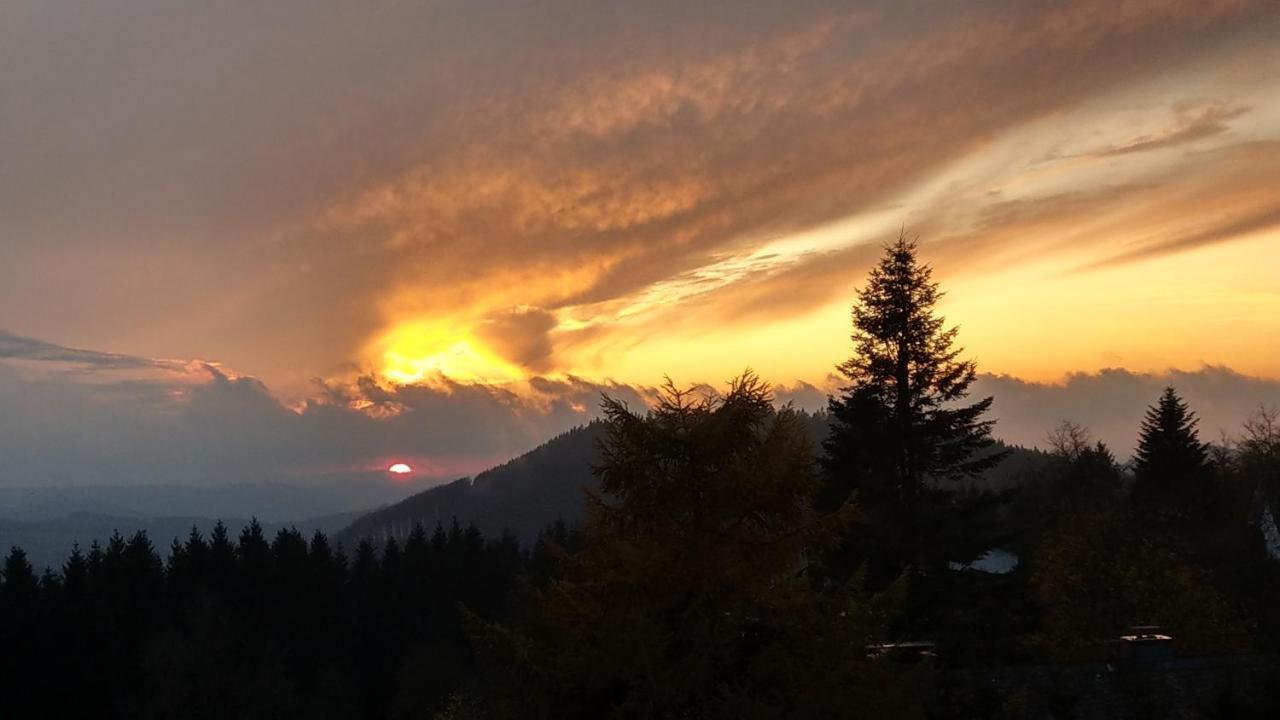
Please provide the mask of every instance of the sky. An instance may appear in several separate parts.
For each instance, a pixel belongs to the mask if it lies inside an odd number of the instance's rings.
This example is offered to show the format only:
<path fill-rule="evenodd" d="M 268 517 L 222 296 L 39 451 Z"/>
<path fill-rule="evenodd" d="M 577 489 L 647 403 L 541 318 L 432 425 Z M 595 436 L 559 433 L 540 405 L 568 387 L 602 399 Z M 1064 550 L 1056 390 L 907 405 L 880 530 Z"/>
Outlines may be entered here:
<path fill-rule="evenodd" d="M 1162 383 L 1185 385 L 1209 432 L 1231 431 L 1258 402 L 1280 403 L 1280 238 L 1280 12 L 1271 0 L 1150 0 L 620 3 L 588 1 L 170 3 L 9 0 L 0 5 L 0 447 L 10 459 L 0 484 L 183 481 L 341 473 L 413 458 L 429 477 L 454 476 L 505 458 L 592 416 L 602 390 L 641 402 L 661 380 L 720 383 L 749 365 L 801 403 L 820 405 L 835 365 L 849 353 L 848 307 L 881 246 L 905 229 L 948 292 L 941 308 L 997 398 L 998 435 L 1029 445 L 1068 413 L 1123 449 Z"/>

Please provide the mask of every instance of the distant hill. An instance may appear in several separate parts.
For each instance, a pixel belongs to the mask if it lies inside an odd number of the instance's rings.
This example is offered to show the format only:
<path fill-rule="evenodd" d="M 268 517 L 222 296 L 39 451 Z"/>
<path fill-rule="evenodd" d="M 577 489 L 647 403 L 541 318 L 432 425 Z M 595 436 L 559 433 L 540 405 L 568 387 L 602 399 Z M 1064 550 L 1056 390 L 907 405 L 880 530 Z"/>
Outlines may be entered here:
<path fill-rule="evenodd" d="M 599 443 L 605 426 L 598 421 L 561 434 L 533 450 L 506 463 L 483 472 L 472 479 L 462 479 L 430 489 L 360 517 L 336 537 L 350 549 L 361 537 L 381 538 L 391 535 L 403 539 L 419 521 L 429 530 L 438 523 L 447 526 L 456 518 L 460 524 L 473 523 L 488 536 L 495 536 L 508 529 L 527 545 L 540 531 L 556 521 L 577 522 L 582 518 L 585 506 L 582 488 L 599 486 L 590 469 L 599 462 Z M 1014 447 L 1009 458 L 989 473 L 982 483 L 994 489 L 1021 484 L 1044 458 L 1043 452 Z M 828 433 L 828 418 L 826 413 L 805 414 L 806 426 L 817 448 Z"/>
<path fill-rule="evenodd" d="M 495 536 L 507 528 L 525 542 L 532 540 L 540 530 L 560 519 L 576 522 L 584 512 L 583 487 L 597 485 L 590 468 L 598 462 L 598 442 L 603 432 L 603 423 L 594 422 L 561 434 L 535 449 L 504 464 L 478 474 L 474 479 L 463 479 L 427 490 L 361 517 L 337 536 L 349 549 L 360 537 L 405 536 L 418 521 L 430 528 L 439 523 L 447 526 L 456 517 L 460 523 L 475 523 L 486 535 Z"/>

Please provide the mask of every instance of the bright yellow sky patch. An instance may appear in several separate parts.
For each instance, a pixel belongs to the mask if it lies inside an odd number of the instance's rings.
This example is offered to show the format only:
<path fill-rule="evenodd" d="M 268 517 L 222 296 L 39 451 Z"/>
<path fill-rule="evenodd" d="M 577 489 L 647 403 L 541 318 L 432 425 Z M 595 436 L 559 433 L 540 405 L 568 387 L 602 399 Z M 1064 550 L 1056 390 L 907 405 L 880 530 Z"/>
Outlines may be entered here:
<path fill-rule="evenodd" d="M 525 376 L 519 368 L 497 356 L 463 329 L 449 323 L 422 322 L 404 325 L 393 330 L 377 343 L 375 352 L 381 359 L 380 374 L 385 378 L 399 384 L 429 381 L 443 377 L 459 382 L 478 382 L 493 383 L 519 379 Z"/>

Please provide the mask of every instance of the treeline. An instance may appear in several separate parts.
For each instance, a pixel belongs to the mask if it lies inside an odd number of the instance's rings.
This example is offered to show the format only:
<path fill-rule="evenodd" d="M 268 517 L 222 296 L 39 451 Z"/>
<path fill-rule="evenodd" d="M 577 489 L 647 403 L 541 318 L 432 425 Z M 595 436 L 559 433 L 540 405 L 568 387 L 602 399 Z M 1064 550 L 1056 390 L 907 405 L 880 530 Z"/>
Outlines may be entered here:
<path fill-rule="evenodd" d="M 773 718 L 955 718 L 1077 715 L 1078 686 L 1009 688 L 991 683 L 991 668 L 1116 660 L 1120 635 L 1134 625 L 1159 625 L 1185 656 L 1259 655 L 1280 649 L 1280 573 L 1266 543 L 1280 495 L 1280 427 L 1274 414 L 1259 412 L 1236 443 L 1210 446 L 1199 439 L 1194 413 L 1170 387 L 1149 409 L 1131 468 L 1077 425 L 1066 423 L 1052 433 L 1050 449 L 1007 489 L 982 482 L 1008 455 L 991 437 L 990 399 L 967 398 L 976 371 L 934 309 L 940 291 L 906 239 L 897 241 L 873 270 L 852 311 L 854 355 L 838 368 L 847 383 L 830 402 L 830 432 L 820 449 L 812 442 L 812 419 L 789 407 L 777 408 L 768 386 L 748 371 L 720 394 L 669 385 L 643 414 L 606 397 L 596 489 L 587 489 L 583 527 L 552 526 L 525 552 L 510 534 L 487 541 L 476 528 L 415 528 L 407 540 L 363 541 L 348 556 L 324 539 L 283 530 L 271 542 L 252 524 L 233 542 L 224 531 L 174 544 L 165 562 L 142 534 L 72 555 L 61 572 L 37 577 L 18 549 L 9 555 L 0 586 L 1 696 L 12 717 Z M 1280 707 L 1256 682 L 1198 688 L 1195 676 L 1180 676 L 1178 692 L 1161 696 L 1139 681 L 1123 683 L 1124 716 L 1276 717 Z M 994 550 L 1017 559 L 1005 573 L 979 570 Z M 1093 693 L 1110 680 L 1090 671 Z"/>
<path fill-rule="evenodd" d="M 220 523 L 207 539 L 194 530 L 184 542 L 175 541 L 164 561 L 143 532 L 73 552 L 60 571 L 36 575 L 20 549 L 14 548 L 5 560 L 0 595 L 0 684 L 5 690 L 0 717 L 282 718 L 428 717 L 471 673 L 473 659 L 460 608 L 484 618 L 502 617 L 516 576 L 537 567 L 510 536 L 486 541 L 474 527 L 416 527 L 405 543 L 361 541 L 349 555 L 318 533 L 309 539 L 285 529 L 268 540 L 255 521 L 232 539 Z"/>

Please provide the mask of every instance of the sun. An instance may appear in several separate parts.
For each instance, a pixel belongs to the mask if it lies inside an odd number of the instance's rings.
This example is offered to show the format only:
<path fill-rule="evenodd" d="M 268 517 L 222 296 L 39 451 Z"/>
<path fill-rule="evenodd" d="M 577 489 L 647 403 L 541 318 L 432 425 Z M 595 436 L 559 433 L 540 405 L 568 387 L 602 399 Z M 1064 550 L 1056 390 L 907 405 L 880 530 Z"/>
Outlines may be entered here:
<path fill-rule="evenodd" d="M 522 379 L 524 374 L 520 368 L 502 359 L 461 328 L 440 322 L 420 322 L 402 325 L 390 331 L 377 344 L 382 376 L 397 384 L 410 384 L 442 378 L 458 382 L 496 383 Z"/>
<path fill-rule="evenodd" d="M 399 475 L 408 474 L 412 472 L 412 468 L 408 465 L 404 463 L 395 463 L 388 468 L 388 472 Z"/>

